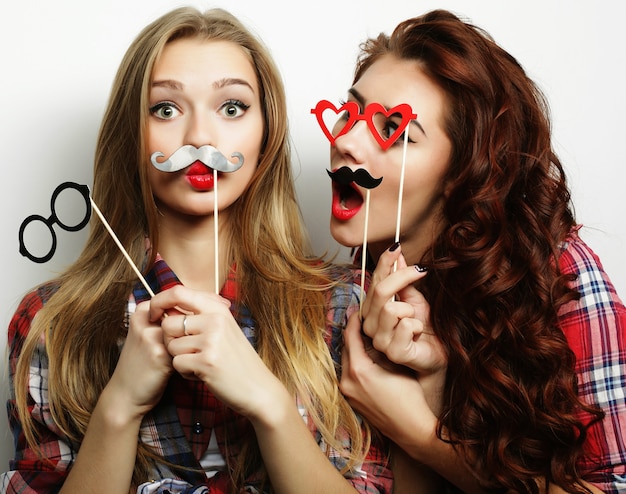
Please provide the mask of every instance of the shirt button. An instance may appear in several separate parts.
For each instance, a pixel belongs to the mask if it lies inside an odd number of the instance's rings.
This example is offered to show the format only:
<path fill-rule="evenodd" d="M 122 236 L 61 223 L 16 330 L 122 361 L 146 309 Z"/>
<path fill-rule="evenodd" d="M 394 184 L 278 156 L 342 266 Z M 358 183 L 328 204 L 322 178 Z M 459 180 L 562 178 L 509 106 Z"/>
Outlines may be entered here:
<path fill-rule="evenodd" d="M 197 422 L 194 424 L 193 431 L 196 434 L 200 434 L 204 431 L 204 427 L 203 426 L 200 422 Z"/>

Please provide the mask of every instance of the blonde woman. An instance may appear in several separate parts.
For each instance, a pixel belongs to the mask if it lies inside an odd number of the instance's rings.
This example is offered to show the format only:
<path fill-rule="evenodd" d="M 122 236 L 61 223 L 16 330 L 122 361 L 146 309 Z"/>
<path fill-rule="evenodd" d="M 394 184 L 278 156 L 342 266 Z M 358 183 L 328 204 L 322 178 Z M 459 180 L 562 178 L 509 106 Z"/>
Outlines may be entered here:
<path fill-rule="evenodd" d="M 375 441 L 338 390 L 337 368 L 343 324 L 359 306 L 360 273 L 339 269 L 311 257 L 294 193 L 283 83 L 267 50 L 242 24 L 225 11 L 179 8 L 163 16 L 144 29 L 129 49 L 119 69 L 100 132 L 95 159 L 93 198 L 136 265 L 141 268 L 151 289 L 144 288 L 98 218 L 94 219 L 84 252 L 64 274 L 25 296 L 9 327 L 11 391 L 8 416 L 16 439 L 14 458 L 0 480 L 3 492 L 119 493 L 138 492 L 391 492 L 391 480 L 383 447 Z M 222 155 L 229 170 L 215 172 L 196 156 L 165 172 L 161 154 L 168 161 L 186 150 L 209 148 Z M 218 189 L 219 222 L 213 206 Z"/>

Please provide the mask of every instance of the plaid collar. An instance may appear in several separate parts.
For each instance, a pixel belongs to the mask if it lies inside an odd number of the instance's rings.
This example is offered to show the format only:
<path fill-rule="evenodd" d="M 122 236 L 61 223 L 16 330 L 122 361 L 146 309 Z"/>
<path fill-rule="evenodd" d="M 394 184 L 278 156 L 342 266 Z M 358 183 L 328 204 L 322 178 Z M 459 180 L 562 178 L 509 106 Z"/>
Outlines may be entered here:
<path fill-rule="evenodd" d="M 153 266 L 145 276 L 145 280 L 151 289 L 155 294 L 168 289 L 176 285 L 182 285 L 182 283 L 163 258 L 158 253 L 155 262 Z M 237 293 L 237 285 L 235 279 L 235 265 L 233 265 L 229 273 L 225 283 L 219 294 L 233 303 L 236 299 Z M 136 302 L 139 303 L 150 299 L 150 295 L 147 290 L 141 282 L 137 282 L 133 290 L 133 295 Z"/>

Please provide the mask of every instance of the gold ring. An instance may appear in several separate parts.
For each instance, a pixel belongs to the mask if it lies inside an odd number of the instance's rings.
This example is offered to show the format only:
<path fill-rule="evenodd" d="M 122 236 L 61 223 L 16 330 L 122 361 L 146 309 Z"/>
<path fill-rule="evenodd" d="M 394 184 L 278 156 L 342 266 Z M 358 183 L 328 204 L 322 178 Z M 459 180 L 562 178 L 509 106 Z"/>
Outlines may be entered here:
<path fill-rule="evenodd" d="M 188 335 L 187 330 L 187 315 L 184 315 L 182 323 L 183 325 L 183 331 L 185 336 L 187 336 Z"/>

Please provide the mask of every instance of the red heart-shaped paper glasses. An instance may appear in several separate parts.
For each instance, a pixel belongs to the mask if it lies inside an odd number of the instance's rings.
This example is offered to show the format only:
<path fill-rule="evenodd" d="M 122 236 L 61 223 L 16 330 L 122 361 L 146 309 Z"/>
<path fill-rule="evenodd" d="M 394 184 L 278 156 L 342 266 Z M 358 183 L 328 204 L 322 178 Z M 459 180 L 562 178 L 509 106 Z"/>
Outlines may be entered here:
<path fill-rule="evenodd" d="M 404 103 L 388 109 L 379 103 L 369 103 L 361 114 L 359 105 L 355 101 L 346 102 L 338 108 L 331 102 L 327 100 L 321 100 L 311 112 L 315 115 L 322 130 L 333 146 L 336 139 L 349 131 L 357 121 L 362 120 L 366 121 L 369 129 L 381 147 L 386 150 L 400 137 L 412 119 L 416 119 L 417 115 L 413 113 L 410 105 Z M 381 114 L 387 119 L 393 116 L 400 116 L 401 120 L 395 131 L 387 138 L 383 137 L 374 122 L 374 118 L 377 114 Z M 342 110 L 346 114 L 344 127 L 334 136 L 327 126 L 323 118 L 323 113 L 329 109 L 338 115 Z"/>
<path fill-rule="evenodd" d="M 396 227 L 396 241 L 399 241 L 400 220 L 407 146 L 409 134 L 404 132 L 411 120 L 417 118 L 410 105 L 405 103 L 387 109 L 379 103 L 369 103 L 361 114 L 358 103 L 352 101 L 344 103 L 338 108 L 332 103 L 327 100 L 321 100 L 311 111 L 316 117 L 321 129 L 330 142 L 334 147 L 336 139 L 350 131 L 357 121 L 364 120 L 373 136 L 381 147 L 385 151 L 404 133 L 404 142 L 401 176 L 398 198 L 398 205 Z M 374 121 L 377 114 L 382 114 L 386 120 L 399 115 L 401 119 L 394 132 L 387 139 L 383 136 Z M 323 117 L 327 109 L 338 115 L 342 112 L 346 113 L 343 117 L 345 124 L 334 136 L 328 128 Z M 370 191 L 368 187 L 366 191 L 365 210 L 365 223 L 362 254 L 362 271 L 365 272 L 365 266 L 367 239 L 367 228 L 368 224 Z M 363 292 L 363 276 L 360 286 Z M 397 267 L 394 262 L 394 272 Z M 359 310 L 361 314 L 361 303 Z"/>

